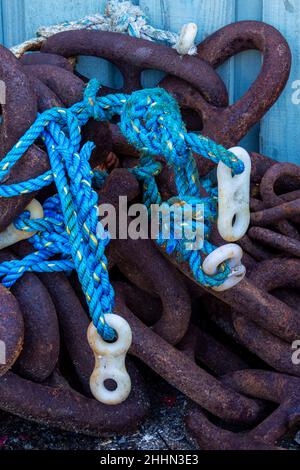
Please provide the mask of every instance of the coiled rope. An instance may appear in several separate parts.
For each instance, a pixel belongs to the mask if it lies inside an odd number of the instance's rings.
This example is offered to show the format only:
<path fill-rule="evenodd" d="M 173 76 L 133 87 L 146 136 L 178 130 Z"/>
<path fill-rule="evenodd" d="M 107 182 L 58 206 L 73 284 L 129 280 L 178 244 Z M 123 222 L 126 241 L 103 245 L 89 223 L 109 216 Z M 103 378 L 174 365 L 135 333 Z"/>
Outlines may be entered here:
<path fill-rule="evenodd" d="M 0 163 L 0 182 L 6 176 L 14 165 L 38 138 L 43 138 L 50 160 L 51 170 L 36 178 L 9 186 L 0 185 L 0 197 L 11 197 L 36 191 L 55 181 L 58 193 L 44 203 L 44 219 L 31 220 L 25 211 L 14 224 L 19 229 L 28 231 L 39 230 L 29 240 L 36 251 L 22 259 L 0 263 L 0 276 L 4 285 L 10 288 L 26 271 L 51 272 L 76 270 L 86 298 L 92 320 L 100 335 L 106 340 L 114 339 L 114 331 L 105 323 L 104 314 L 112 312 L 114 305 L 114 293 L 109 280 L 105 248 L 109 242 L 109 235 L 98 221 L 98 195 L 94 188 L 102 184 L 106 175 L 93 172 L 89 163 L 94 144 L 88 141 L 81 147 L 81 129 L 90 118 L 100 121 L 110 121 L 115 114 L 120 116 L 120 128 L 125 137 L 142 155 L 138 166 L 131 171 L 144 184 L 144 201 L 149 209 L 152 203 L 160 203 L 161 199 L 155 178 L 162 168 L 154 157 L 162 155 L 174 172 L 178 195 L 175 199 L 181 204 L 189 203 L 193 206 L 197 202 L 205 205 L 201 220 L 195 216 L 195 223 L 205 223 L 203 250 L 187 250 L 182 240 L 165 240 L 159 233 L 157 243 L 166 245 L 167 251 L 188 262 L 196 280 L 205 286 L 221 285 L 231 271 L 225 264 L 214 277 L 207 276 L 202 270 L 202 256 L 211 252 L 215 247 L 209 243 L 210 224 L 216 218 L 216 199 L 212 194 L 206 198 L 201 198 L 198 172 L 192 153 L 196 152 L 217 163 L 221 161 L 232 169 L 233 174 L 241 174 L 245 168 L 242 161 L 226 149 L 200 134 L 187 132 L 176 101 L 165 91 L 159 88 L 136 91 L 130 95 L 118 94 L 96 97 L 100 86 L 97 80 L 91 80 L 86 88 L 83 100 L 68 109 L 54 108 L 38 116 L 36 121 Z"/>

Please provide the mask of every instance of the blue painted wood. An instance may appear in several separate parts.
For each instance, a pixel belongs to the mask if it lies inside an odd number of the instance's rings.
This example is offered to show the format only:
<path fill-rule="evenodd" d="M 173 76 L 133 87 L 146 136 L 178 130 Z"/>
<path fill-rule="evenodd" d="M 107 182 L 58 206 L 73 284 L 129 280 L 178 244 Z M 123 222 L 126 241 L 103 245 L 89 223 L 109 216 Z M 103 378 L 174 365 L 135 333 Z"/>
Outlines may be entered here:
<path fill-rule="evenodd" d="M 103 59 L 86 57 L 81 57 L 78 62 L 77 69 L 80 73 L 88 78 L 97 78 L 103 86 L 109 86 L 115 88 L 121 88 L 123 83 L 122 76 L 118 69 L 114 65 Z M 104 14 L 105 10 L 106 0 L 97 0 L 95 8 L 87 13 L 93 13 L 98 12 Z"/>
<path fill-rule="evenodd" d="M 300 1 L 294 0 L 272 1 L 264 0 L 263 5 L 263 20 L 271 24 L 280 30 L 289 43 L 292 51 L 293 60 L 291 73 L 289 81 L 283 93 L 277 102 L 262 121 L 261 130 L 260 147 L 262 152 L 280 161 L 288 161 L 300 164 L 299 126 L 300 108 L 299 92 L 300 78 L 300 42 L 299 38 L 300 24 Z M 297 88 L 293 89 L 293 84 Z"/>
<path fill-rule="evenodd" d="M 0 44 L 3 44 L 3 12 L 2 5 L 0 2 Z"/>
<path fill-rule="evenodd" d="M 179 32 L 182 26 L 188 22 L 195 22 L 198 26 L 198 30 L 197 41 L 199 42 L 217 29 L 233 21 L 235 17 L 235 2 L 231 0 L 188 0 L 140 0 L 139 4 L 148 16 L 150 22 L 153 26 L 169 30 L 175 32 Z M 233 74 L 232 66 L 233 62 L 222 67 L 220 73 L 226 84 L 231 96 L 233 93 L 233 81 L 232 83 Z M 146 85 L 153 85 L 157 79 L 157 73 L 155 76 L 152 71 L 147 74 Z"/>
<path fill-rule="evenodd" d="M 3 43 L 6 47 L 10 47 L 16 44 L 22 42 L 26 38 L 25 27 L 25 22 L 24 1 L 12 0 L 1 0 L 2 14 L 2 37 Z"/>

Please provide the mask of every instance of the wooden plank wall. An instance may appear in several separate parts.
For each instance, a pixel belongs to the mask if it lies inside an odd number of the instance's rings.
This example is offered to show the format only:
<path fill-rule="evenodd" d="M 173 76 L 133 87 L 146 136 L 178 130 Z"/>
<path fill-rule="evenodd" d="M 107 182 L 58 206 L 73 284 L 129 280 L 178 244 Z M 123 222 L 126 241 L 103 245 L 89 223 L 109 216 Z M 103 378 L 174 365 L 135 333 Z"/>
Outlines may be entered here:
<path fill-rule="evenodd" d="M 181 26 L 188 21 L 196 22 L 199 28 L 198 37 L 199 41 L 220 27 L 235 21 L 247 19 L 263 20 L 277 27 L 287 38 L 292 49 L 294 62 L 289 84 L 278 102 L 266 116 L 260 125 L 256 126 L 241 143 L 250 150 L 258 150 L 279 160 L 294 161 L 300 163 L 297 124 L 300 108 L 300 80 L 300 0 L 135 0 L 134 3 L 140 4 L 154 26 L 179 32 Z M 41 25 L 47 25 L 66 20 L 71 20 L 97 11 L 104 12 L 106 0 L 0 0 L 0 42 L 9 47 L 34 35 L 35 30 Z M 237 100 L 247 89 L 259 71 L 261 60 L 260 54 L 254 51 L 249 51 L 236 57 L 223 66 L 220 72 L 228 88 L 231 102 Z M 116 87 L 121 85 L 121 78 L 115 67 L 99 59 L 82 58 L 79 65 L 80 71 L 90 77 L 96 76 L 104 83 Z M 161 76 L 161 72 L 147 71 L 142 78 L 144 86 L 154 86 Z"/>

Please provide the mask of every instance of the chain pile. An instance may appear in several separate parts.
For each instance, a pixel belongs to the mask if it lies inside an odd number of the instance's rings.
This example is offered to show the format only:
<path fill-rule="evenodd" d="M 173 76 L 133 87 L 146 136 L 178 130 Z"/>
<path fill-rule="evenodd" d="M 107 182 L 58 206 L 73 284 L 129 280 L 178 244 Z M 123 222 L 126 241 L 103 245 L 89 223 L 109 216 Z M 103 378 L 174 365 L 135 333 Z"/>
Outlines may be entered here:
<path fill-rule="evenodd" d="M 214 277 L 202 276 L 199 270 L 206 255 L 223 243 L 216 226 L 217 200 L 215 163 L 221 160 L 237 174 L 243 171 L 241 163 L 227 148 L 234 147 L 278 98 L 289 76 L 290 54 L 286 41 L 274 28 L 258 22 L 241 22 L 222 28 L 198 46 L 197 57 L 181 57 L 168 47 L 117 33 L 94 31 L 65 31 L 44 41 L 40 53 L 24 55 L 18 60 L 4 48 L 0 48 L 0 78 L 6 82 L 8 97 L 0 134 L 0 226 L 2 232 L 13 225 L 18 232 L 35 235 L 10 247 L 4 240 L 0 254 L 0 273 L 4 286 L 0 286 L 0 339 L 6 344 L 6 362 L 0 365 L 0 408 L 30 420 L 67 430 L 98 436 L 127 433 L 140 425 L 149 411 L 151 385 L 145 386 L 141 364 L 153 370 L 187 397 L 186 429 L 201 449 L 271 449 L 280 447 L 284 433 L 299 427 L 300 377 L 299 367 L 292 360 L 292 344 L 300 336 L 299 303 L 300 269 L 299 250 L 299 166 L 280 163 L 251 152 L 251 227 L 238 243 L 243 249 L 247 275 L 239 284 L 225 292 L 211 289 L 228 275 L 226 268 Z M 129 204 L 144 202 L 146 206 L 163 201 L 168 204 L 201 201 L 204 205 L 205 245 L 196 261 L 183 252 L 180 244 L 159 237 L 155 244 L 148 239 L 109 239 L 99 226 L 96 205 L 110 203 L 119 215 L 118 196 L 127 196 Z M 101 403 L 91 397 L 89 383 L 95 360 L 86 337 L 89 310 L 99 332 L 111 339 L 113 332 L 99 320 L 112 309 L 129 323 L 133 336 L 127 364 L 132 383 L 131 393 L 124 402 L 113 406 Z M 250 46 L 264 53 L 264 67 L 248 93 L 233 105 L 229 107 L 227 91 L 213 68 Z M 123 90 L 100 89 L 94 80 L 90 84 L 72 68 L 68 59 L 78 55 L 104 57 L 118 64 L 124 76 Z M 142 69 L 162 68 L 168 74 L 154 90 L 139 90 Z M 31 218 L 26 208 L 34 197 L 43 205 L 44 217 Z M 58 360 L 62 343 L 68 353 L 73 368 Z M 239 432 L 228 431 L 228 423 L 238 425 Z M 279 406 L 270 415 L 270 402 Z M 177 101 L 184 112 L 182 121 Z M 80 383 L 75 390 L 68 383 Z M 78 276 L 70 275 L 75 266 Z M 131 222 L 126 213 L 125 225 Z"/>

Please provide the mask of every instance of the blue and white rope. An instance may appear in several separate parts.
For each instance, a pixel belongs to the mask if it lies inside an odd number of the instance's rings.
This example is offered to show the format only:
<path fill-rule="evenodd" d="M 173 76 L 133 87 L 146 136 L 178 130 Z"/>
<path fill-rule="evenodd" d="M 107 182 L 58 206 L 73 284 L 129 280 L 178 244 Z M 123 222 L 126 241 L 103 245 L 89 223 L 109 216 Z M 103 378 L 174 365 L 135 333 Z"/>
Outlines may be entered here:
<path fill-rule="evenodd" d="M 86 89 L 83 101 L 74 105 L 70 109 L 54 108 L 38 116 L 36 121 L 0 163 L 0 181 L 6 176 L 14 165 L 39 137 L 43 139 L 49 155 L 51 170 L 34 179 L 9 186 L 0 185 L 0 196 L 7 197 L 33 192 L 48 185 L 54 180 L 59 193 L 44 203 L 44 220 L 30 220 L 25 212 L 15 223 L 16 227 L 25 230 L 39 230 L 30 240 L 36 251 L 19 261 L 0 263 L 0 276 L 5 286 L 9 287 L 27 271 L 69 271 L 75 268 L 82 286 L 93 322 L 99 333 L 106 340 L 113 339 L 114 333 L 105 322 L 104 314 L 114 311 L 114 293 L 109 280 L 105 250 L 110 236 L 104 230 L 99 234 L 98 215 L 98 196 L 92 185 L 101 186 L 105 180 L 106 175 L 92 172 L 89 161 L 94 146 L 89 141 L 81 147 L 81 129 L 91 117 L 98 121 L 111 120 L 114 115 L 120 115 L 120 128 L 126 138 L 142 155 L 139 166 L 131 170 L 144 185 L 144 201 L 148 208 L 154 203 L 162 203 L 155 178 L 162 168 L 155 160 L 155 156 L 163 156 L 174 171 L 178 195 L 177 199 L 181 204 L 190 203 L 194 206 L 197 202 L 204 204 L 204 212 L 200 222 L 194 222 L 204 224 L 204 244 L 202 250 L 195 251 L 186 250 L 183 241 L 165 240 L 158 235 L 157 243 L 166 247 L 167 252 L 175 254 L 180 261 L 184 260 L 188 262 L 196 280 L 206 286 L 214 286 L 222 284 L 230 272 L 225 264 L 215 277 L 206 276 L 202 270 L 202 257 L 214 249 L 209 240 L 211 223 L 216 217 L 216 197 L 200 198 L 200 185 L 197 168 L 192 153 L 196 152 L 216 162 L 222 161 L 236 174 L 243 173 L 244 164 L 233 154 L 201 134 L 187 132 L 176 101 L 165 91 L 159 88 L 136 91 L 130 95 L 119 94 L 97 97 L 100 84 L 95 80 L 91 80 Z"/>

